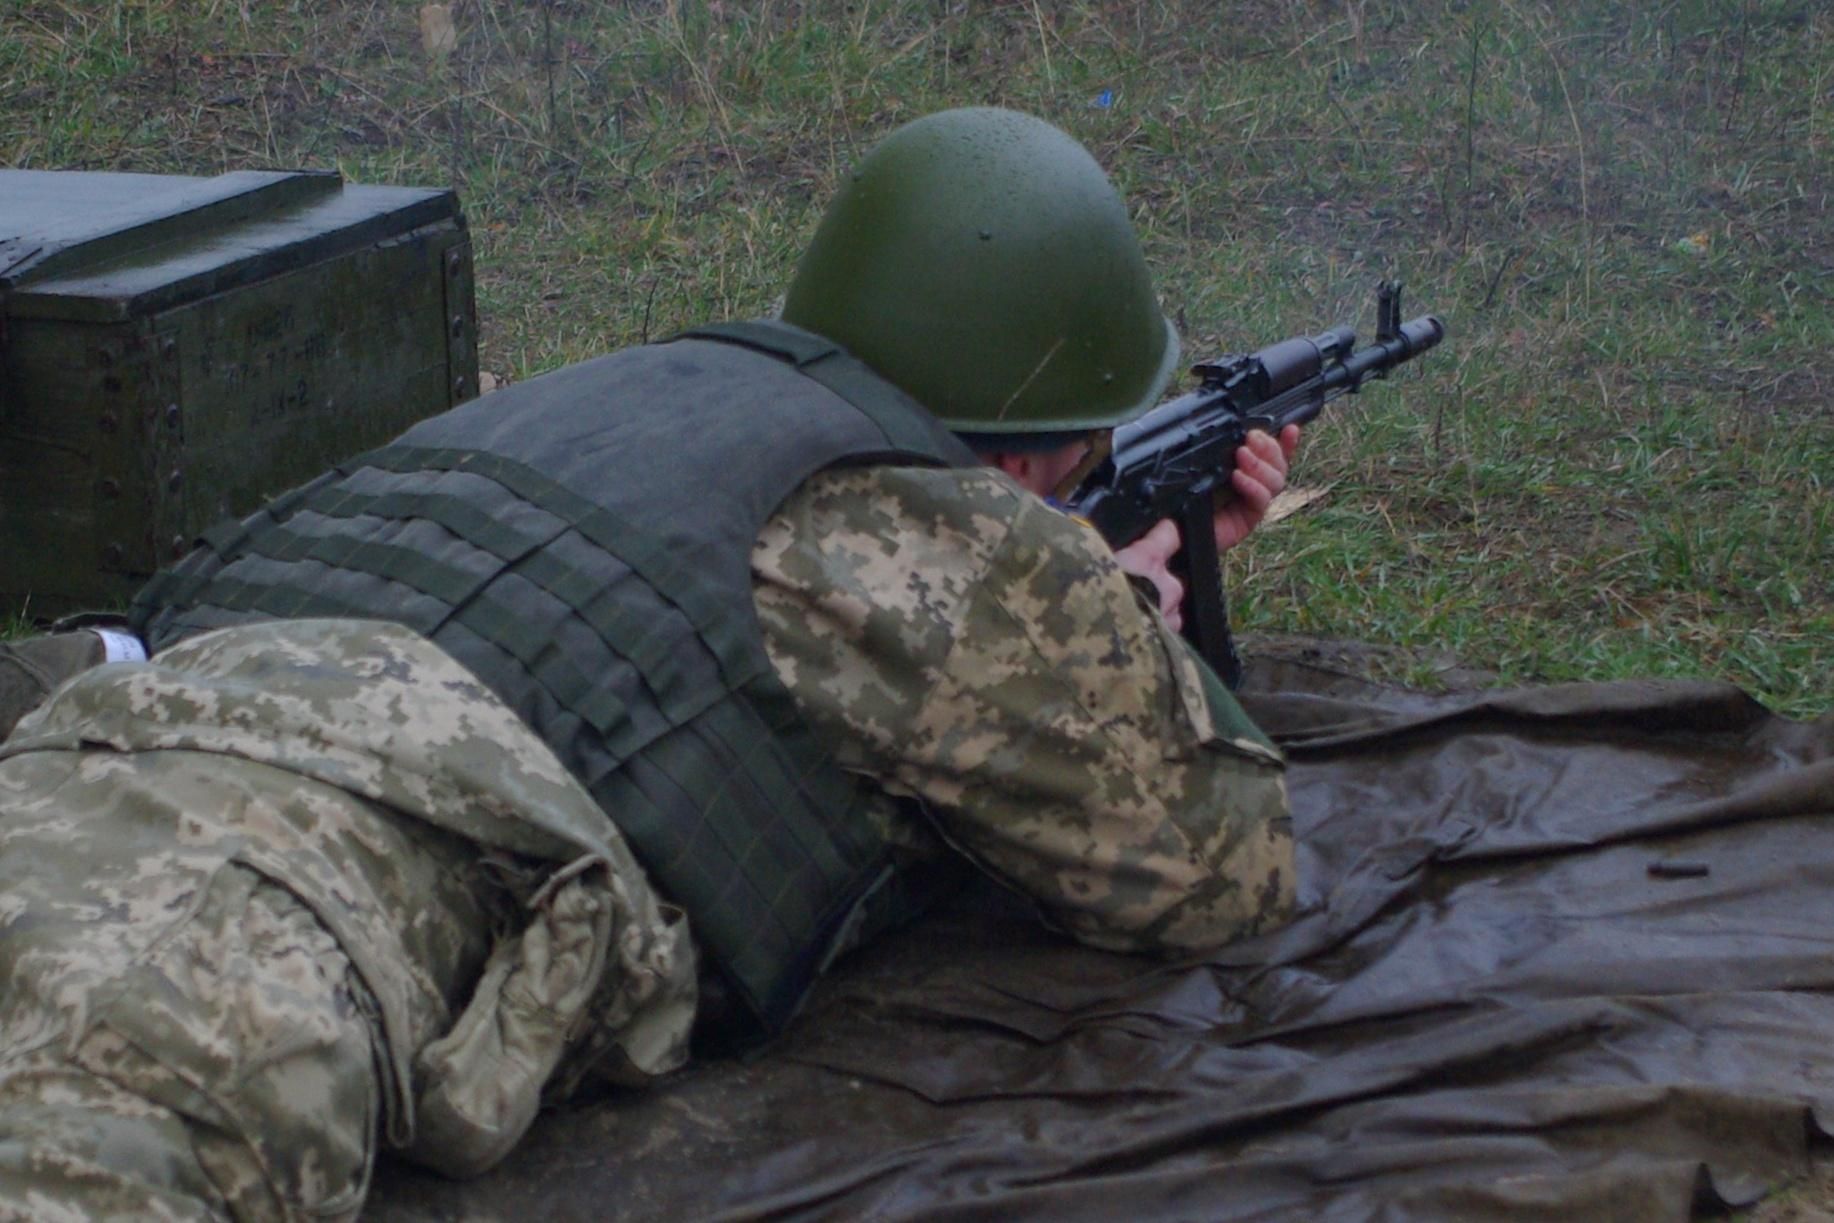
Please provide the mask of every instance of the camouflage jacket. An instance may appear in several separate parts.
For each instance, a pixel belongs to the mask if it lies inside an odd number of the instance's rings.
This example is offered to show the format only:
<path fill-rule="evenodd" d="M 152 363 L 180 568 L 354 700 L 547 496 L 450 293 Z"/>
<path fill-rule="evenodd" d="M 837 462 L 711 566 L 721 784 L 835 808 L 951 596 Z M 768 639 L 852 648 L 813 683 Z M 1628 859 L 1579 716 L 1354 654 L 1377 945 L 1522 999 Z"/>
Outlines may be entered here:
<path fill-rule="evenodd" d="M 773 663 L 843 767 L 873 777 L 889 796 L 916 797 L 931 819 L 913 821 L 888 799 L 879 809 L 893 839 L 915 853 L 940 852 L 938 837 L 1037 903 L 1047 920 L 1086 943 L 1116 950 L 1174 950 L 1218 945 L 1278 923 L 1291 912 L 1295 880 L 1281 757 L 1218 685 L 1207 687 L 1189 647 L 1139 602 L 1101 537 L 990 469 L 877 468 L 834 470 L 807 480 L 769 522 L 753 552 L 754 596 Z"/>

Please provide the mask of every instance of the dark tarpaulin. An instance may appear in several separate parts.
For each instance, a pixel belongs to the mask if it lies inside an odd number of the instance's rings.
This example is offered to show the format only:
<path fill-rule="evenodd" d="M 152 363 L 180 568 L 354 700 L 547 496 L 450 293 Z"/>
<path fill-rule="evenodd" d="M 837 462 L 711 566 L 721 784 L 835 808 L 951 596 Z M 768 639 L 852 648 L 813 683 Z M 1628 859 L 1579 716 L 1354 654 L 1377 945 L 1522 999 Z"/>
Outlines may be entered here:
<path fill-rule="evenodd" d="M 700 1065 L 664 1087 L 554 1113 L 488 1178 L 455 1185 L 395 1164 L 382 1167 L 367 1217 L 381 1220 L 754 1217 L 1012 1219 L 1683 1219 L 1699 1209 L 1746 1203 L 1805 1168 L 1834 1111 L 1834 716 L 1803 724 L 1774 717 L 1731 686 L 1630 682 L 1423 695 L 1358 679 L 1355 650 L 1300 650 L 1252 664 L 1244 703 L 1287 748 L 1303 878 L 1317 904 L 1291 928 L 1175 965 L 1079 948 L 1041 929 L 1017 901 L 984 889 L 848 962 L 825 982 L 791 1032 L 756 1058 Z"/>

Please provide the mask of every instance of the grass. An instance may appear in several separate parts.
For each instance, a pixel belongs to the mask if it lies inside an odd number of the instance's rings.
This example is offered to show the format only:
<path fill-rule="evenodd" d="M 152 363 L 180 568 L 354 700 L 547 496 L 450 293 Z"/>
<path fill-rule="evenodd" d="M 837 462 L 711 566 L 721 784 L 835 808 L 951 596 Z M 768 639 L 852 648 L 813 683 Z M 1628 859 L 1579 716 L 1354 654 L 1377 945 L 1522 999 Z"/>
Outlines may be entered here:
<path fill-rule="evenodd" d="M 1041 113 L 1090 145 L 1124 191 L 1192 356 L 1249 348 L 1344 321 L 1371 328 L 1374 282 L 1393 275 L 1452 329 L 1446 346 L 1333 411 L 1309 436 L 1295 480 L 1332 489 L 1319 507 L 1268 530 L 1228 559 L 1239 625 L 1455 650 L 1466 662 L 1524 681 L 1655 675 L 1723 677 L 1795 716 L 1834 708 L 1834 226 L 1834 13 L 1813 0 L 1672 0 L 1656 4 L 1258 0 L 1222 7 L 1196 0 L 810 0 L 457 3 L 457 47 L 438 60 L 422 52 L 416 5 L 375 0 L 256 4 L 249 0 L 9 0 L 0 24 L 0 165 L 215 173 L 237 167 L 337 166 L 352 180 L 456 186 L 476 236 L 484 368 L 512 380 L 711 317 L 769 311 L 835 182 L 874 138 L 906 119 L 948 105 L 997 102 Z"/>

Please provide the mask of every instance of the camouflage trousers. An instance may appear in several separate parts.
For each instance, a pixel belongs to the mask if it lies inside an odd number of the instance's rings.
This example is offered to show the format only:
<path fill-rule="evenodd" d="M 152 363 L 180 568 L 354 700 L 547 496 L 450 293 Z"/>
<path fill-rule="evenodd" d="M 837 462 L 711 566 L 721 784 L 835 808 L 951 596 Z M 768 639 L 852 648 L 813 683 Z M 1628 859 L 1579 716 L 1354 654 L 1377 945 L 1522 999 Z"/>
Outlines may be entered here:
<path fill-rule="evenodd" d="M 46 751 L 0 762 L 0 1089 L 0 1219 L 316 1219 L 354 1217 L 363 1200 L 378 1142 L 394 1101 L 377 1002 L 338 939 L 305 902 L 317 852 L 304 828 L 289 835 L 287 809 L 318 806 L 392 869 L 339 871 L 346 904 L 440 933 L 398 945 L 392 971 L 416 983 L 414 1045 L 437 1036 L 487 956 L 500 913 L 474 895 L 475 846 L 324 788 L 285 769 L 192 751 L 144 755 Z M 274 852 L 299 866 L 286 883 L 287 864 L 262 869 L 241 860 Z"/>
<path fill-rule="evenodd" d="M 80 1034 L 24 1032 L 0 1064 L 0 1217 L 38 1220 L 111 1220 L 354 1217 L 364 1199 L 380 1110 L 372 1003 L 334 939 L 290 892 L 246 868 L 229 866 L 215 876 L 195 913 L 167 934 L 150 954 L 120 978 L 64 982 L 91 1010 Z M 72 927 L 61 942 L 71 965 L 98 962 L 108 954 L 93 944 L 123 939 L 118 923 L 92 920 Z"/>
<path fill-rule="evenodd" d="M 360 1209 L 375 1153 L 385 1145 L 455 1176 L 487 1168 L 519 1139 L 543 1097 L 589 1074 L 640 1084 L 681 1064 L 695 1003 L 695 956 L 684 918 L 658 899 L 603 812 L 511 712 L 431 644 L 395 626 L 351 621 L 291 621 L 200 635 L 146 663 L 102 664 L 65 683 L 0 746 L 0 1217 L 340 1219 Z"/>

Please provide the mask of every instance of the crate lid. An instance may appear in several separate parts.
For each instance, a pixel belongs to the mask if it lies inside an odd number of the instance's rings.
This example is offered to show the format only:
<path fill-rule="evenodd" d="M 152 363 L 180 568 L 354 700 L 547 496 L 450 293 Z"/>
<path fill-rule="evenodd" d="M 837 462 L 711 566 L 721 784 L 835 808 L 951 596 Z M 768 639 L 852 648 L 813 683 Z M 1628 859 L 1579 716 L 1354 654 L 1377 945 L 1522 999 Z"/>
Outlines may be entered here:
<path fill-rule="evenodd" d="M 336 171 L 235 171 L 210 178 L 132 173 L 0 170 L 0 315 L 108 322 L 136 316 L 311 264 L 352 247 L 458 215 L 457 199 L 450 190 L 348 185 Z"/>

